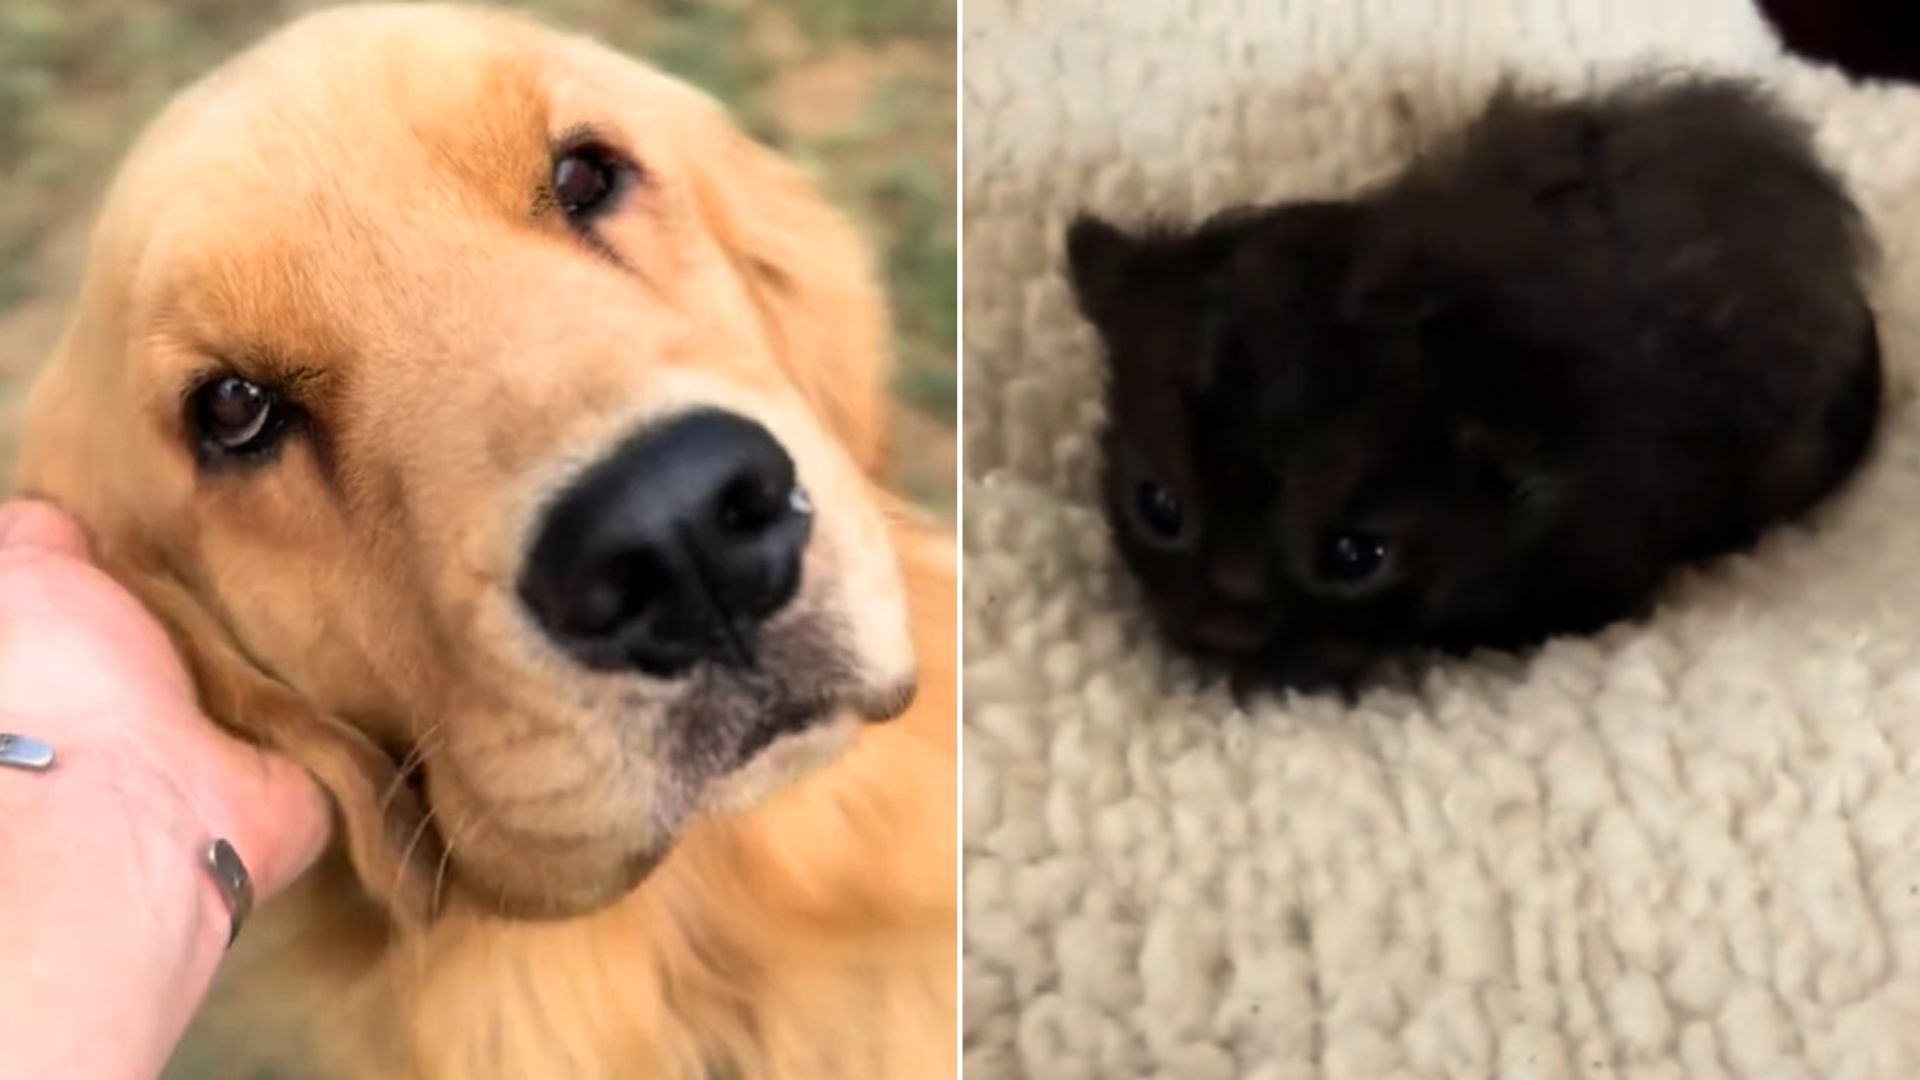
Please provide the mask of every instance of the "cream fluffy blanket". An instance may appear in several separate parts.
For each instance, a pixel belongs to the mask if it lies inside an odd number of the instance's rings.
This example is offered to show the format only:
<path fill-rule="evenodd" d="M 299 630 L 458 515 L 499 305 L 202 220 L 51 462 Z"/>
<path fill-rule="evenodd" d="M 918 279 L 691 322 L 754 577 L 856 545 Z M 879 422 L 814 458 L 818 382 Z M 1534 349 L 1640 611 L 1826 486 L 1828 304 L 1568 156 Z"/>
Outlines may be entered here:
<path fill-rule="evenodd" d="M 1920 407 L 1920 90 L 1864 86 L 1785 58 L 1747 0 L 970 0 L 965 15 L 966 1064 L 969 1077 L 1701 1078 L 1920 1078 Z M 1424 136 L 1466 116 L 1502 72 L 1571 86 L 1672 62 L 1760 73 L 1817 123 L 1823 148 L 1854 184 L 1885 250 L 1876 293 L 1894 383 L 1885 442 L 1865 477 L 1813 524 L 1681 582 L 1652 622 L 1551 645 L 1532 658 L 1444 664 L 1413 692 L 1377 692 L 1355 703 L 1273 697 L 1243 708 L 1153 641 L 1108 547 L 1092 495 L 1099 361 L 1060 272 L 1060 231 L 1073 210 L 1188 219 L 1234 202 L 1343 191 L 1392 169 Z"/>

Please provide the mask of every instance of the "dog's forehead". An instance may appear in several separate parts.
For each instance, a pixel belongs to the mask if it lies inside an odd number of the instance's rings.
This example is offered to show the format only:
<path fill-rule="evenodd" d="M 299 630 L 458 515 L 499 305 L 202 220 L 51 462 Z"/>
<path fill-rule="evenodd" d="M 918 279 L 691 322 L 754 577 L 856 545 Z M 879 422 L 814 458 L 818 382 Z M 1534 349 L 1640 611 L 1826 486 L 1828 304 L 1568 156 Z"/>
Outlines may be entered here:
<path fill-rule="evenodd" d="M 464 10 L 347 8 L 300 20 L 232 60 L 180 95 L 150 126 L 122 168 L 107 202 L 107 215 L 140 257 L 152 237 L 224 238 L 271 228 L 275 222 L 314 213 L 382 228 L 400 220 L 426 220 L 422 211 L 452 199 L 490 203 L 503 212 L 527 212 L 545 173 L 551 56 L 560 38 L 516 19 Z"/>
<path fill-rule="evenodd" d="M 500 241 L 499 230 L 519 229 L 531 218 L 550 166 L 552 55 L 563 39 L 517 20 L 468 10 L 347 8 L 299 21 L 186 91 L 151 128 L 127 163 L 109 198 L 101 235 L 123 249 L 96 263 L 140 269 L 130 298 L 194 325 L 197 311 L 260 326 L 284 326 L 301 311 L 312 313 L 314 335 L 340 323 L 326 315 L 330 292 L 366 304 L 369 273 L 390 273 L 398 286 L 410 275 L 457 257 L 459 247 Z"/>
<path fill-rule="evenodd" d="M 189 174 L 208 202 L 259 204 L 290 194 L 389 204 L 473 192 L 522 205 L 540 174 L 549 132 L 547 71 L 551 34 L 522 24 L 451 19 L 445 27 L 421 20 L 307 19 L 257 46 L 185 94 L 156 127 L 129 168 Z"/>

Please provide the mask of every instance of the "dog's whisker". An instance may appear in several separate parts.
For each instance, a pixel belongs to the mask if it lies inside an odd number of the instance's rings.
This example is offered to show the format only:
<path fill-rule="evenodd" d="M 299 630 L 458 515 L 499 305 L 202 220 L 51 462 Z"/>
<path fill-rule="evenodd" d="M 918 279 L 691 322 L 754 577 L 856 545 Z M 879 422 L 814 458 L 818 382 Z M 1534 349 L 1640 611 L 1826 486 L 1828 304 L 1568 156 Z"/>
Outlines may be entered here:
<path fill-rule="evenodd" d="M 442 892 L 447 872 L 455 852 L 455 841 L 450 834 L 443 847 L 443 851 L 436 871 L 429 909 L 437 914 L 440 910 Z"/>
<path fill-rule="evenodd" d="M 476 830 L 484 826 L 497 825 L 498 806 L 484 804 L 456 830 L 446 838 L 432 894 L 432 910 L 439 911 L 441 894 L 451 863 L 456 854 L 459 843 Z M 497 882 L 495 886 L 495 905 L 491 914 L 504 917 L 511 917 L 512 906 L 509 902 L 509 886 L 504 882 Z"/>
<path fill-rule="evenodd" d="M 418 846 L 430 827 L 435 817 L 435 809 L 429 805 L 412 832 L 411 838 L 403 850 L 396 864 L 390 892 L 398 894 L 402 880 Z"/>
<path fill-rule="evenodd" d="M 444 715 L 426 730 L 425 734 L 416 739 L 412 748 L 399 763 L 394 778 L 382 795 L 378 805 L 378 813 L 383 818 L 390 810 L 393 802 L 412 774 L 425 766 L 427 757 L 435 748 L 433 741 L 441 732 L 446 722 Z"/>
<path fill-rule="evenodd" d="M 435 877 L 435 881 L 431 897 L 431 910 L 439 912 L 442 892 L 447 878 L 447 873 L 455 856 L 459 842 L 480 826 L 491 823 L 493 812 L 490 807 L 482 806 L 479 811 L 470 817 L 457 828 L 449 832 L 443 845 L 443 851 Z"/>

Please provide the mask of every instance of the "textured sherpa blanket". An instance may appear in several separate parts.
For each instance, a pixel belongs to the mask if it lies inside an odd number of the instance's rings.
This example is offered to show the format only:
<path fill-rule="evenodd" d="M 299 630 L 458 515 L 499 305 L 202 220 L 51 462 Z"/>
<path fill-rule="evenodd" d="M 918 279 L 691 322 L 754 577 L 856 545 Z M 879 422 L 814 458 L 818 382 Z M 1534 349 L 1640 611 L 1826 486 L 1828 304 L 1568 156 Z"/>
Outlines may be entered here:
<path fill-rule="evenodd" d="M 1700 1078 L 1920 1078 L 1920 406 L 1920 90 L 1858 84 L 1786 57 L 1746 0 L 973 0 L 965 5 L 965 904 L 965 1037 L 967 1077 Z M 1677 583 L 1654 619 L 1514 657 L 1445 662 L 1410 689 L 1376 691 L 1356 701 L 1274 696 L 1242 704 L 1156 643 L 1107 544 L 1093 496 L 1099 357 L 1061 274 L 1060 232 L 1075 209 L 1186 221 L 1234 202 L 1342 192 L 1391 171 L 1425 135 L 1465 118 L 1503 73 L 1550 85 L 1593 86 L 1652 65 L 1756 73 L 1817 125 L 1821 147 L 1853 184 L 1885 252 L 1875 288 L 1893 383 L 1884 443 L 1862 479 L 1811 523 Z"/>

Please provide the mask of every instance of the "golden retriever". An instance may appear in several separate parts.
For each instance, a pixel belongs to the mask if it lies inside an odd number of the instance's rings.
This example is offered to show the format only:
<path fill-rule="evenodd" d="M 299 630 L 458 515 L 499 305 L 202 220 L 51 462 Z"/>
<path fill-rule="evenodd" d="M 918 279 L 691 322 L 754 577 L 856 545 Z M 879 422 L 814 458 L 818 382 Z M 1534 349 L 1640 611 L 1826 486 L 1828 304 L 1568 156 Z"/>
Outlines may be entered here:
<path fill-rule="evenodd" d="M 863 246 L 796 170 L 737 131 L 714 101 L 600 46 L 491 10 L 399 5 L 339 8 L 301 19 L 183 93 L 140 140 L 107 196 L 73 322 L 30 399 L 21 484 L 80 515 L 109 566 L 163 618 L 190 661 L 211 716 L 305 763 L 338 804 L 339 851 L 243 934 L 204 1026 L 225 1069 L 273 1061 L 292 1075 L 392 1077 L 933 1077 L 955 1073 L 955 567 L 952 543 L 881 493 L 886 419 L 884 312 Z"/>

